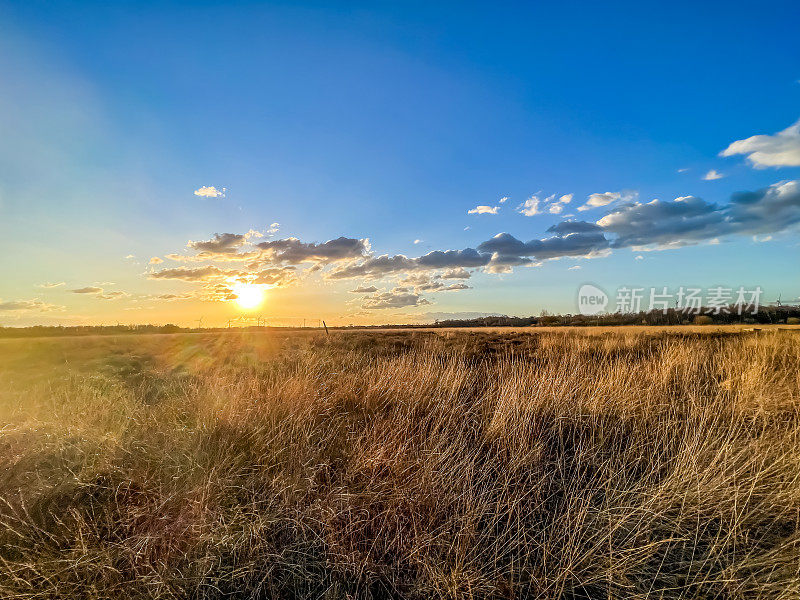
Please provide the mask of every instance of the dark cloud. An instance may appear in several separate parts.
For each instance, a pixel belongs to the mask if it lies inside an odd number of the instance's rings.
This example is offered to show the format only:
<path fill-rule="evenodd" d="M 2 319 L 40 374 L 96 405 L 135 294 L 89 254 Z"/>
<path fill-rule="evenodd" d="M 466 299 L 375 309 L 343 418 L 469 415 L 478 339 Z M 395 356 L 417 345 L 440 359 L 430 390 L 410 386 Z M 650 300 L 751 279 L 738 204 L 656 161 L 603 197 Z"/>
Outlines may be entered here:
<path fill-rule="evenodd" d="M 597 222 L 604 232 L 613 236 L 612 247 L 617 248 L 654 245 L 667 246 L 680 246 L 698 243 L 730 235 L 751 235 L 782 232 L 800 223 L 800 186 L 797 181 L 779 183 L 753 192 L 742 192 L 733 194 L 729 203 L 722 206 L 692 196 L 679 198 L 669 202 L 656 200 L 646 203 L 633 203 L 618 207 Z"/>
<path fill-rule="evenodd" d="M 608 241 L 600 230 L 587 230 L 580 232 L 572 232 L 541 240 L 535 239 L 524 243 L 508 233 L 502 233 L 478 246 L 478 251 L 492 253 L 497 256 L 493 261 L 497 264 L 503 265 L 524 264 L 513 262 L 518 259 L 530 257 L 541 260 L 570 256 L 585 256 L 608 248 Z M 574 229 L 575 225 L 571 224 L 567 229 Z"/>
<path fill-rule="evenodd" d="M 265 241 L 255 245 L 264 252 L 265 258 L 271 262 L 278 263 L 299 264 L 305 262 L 326 263 L 361 258 L 369 253 L 369 240 L 341 237 L 323 243 L 307 243 L 295 238 Z"/>
<path fill-rule="evenodd" d="M 372 293 L 376 292 L 378 288 L 374 286 L 359 286 L 349 291 L 352 293 Z"/>
<path fill-rule="evenodd" d="M 331 272 L 328 277 L 332 279 L 345 279 L 361 277 L 374 278 L 379 278 L 390 274 L 426 270 L 447 269 L 484 266 L 488 265 L 491 259 L 490 255 L 482 254 L 471 248 L 459 250 L 434 251 L 417 258 L 410 258 L 403 255 L 372 257 L 354 264 L 344 266 Z"/>
<path fill-rule="evenodd" d="M 380 293 L 365 297 L 362 303 L 362 308 L 370 310 L 392 308 L 399 308 L 428 305 L 431 303 L 419 294 L 411 292 L 404 288 L 396 288 L 391 291 Z"/>
<path fill-rule="evenodd" d="M 212 240 L 204 241 L 189 241 L 187 247 L 199 252 L 222 253 L 229 253 L 236 252 L 247 240 L 248 234 L 216 233 Z"/>

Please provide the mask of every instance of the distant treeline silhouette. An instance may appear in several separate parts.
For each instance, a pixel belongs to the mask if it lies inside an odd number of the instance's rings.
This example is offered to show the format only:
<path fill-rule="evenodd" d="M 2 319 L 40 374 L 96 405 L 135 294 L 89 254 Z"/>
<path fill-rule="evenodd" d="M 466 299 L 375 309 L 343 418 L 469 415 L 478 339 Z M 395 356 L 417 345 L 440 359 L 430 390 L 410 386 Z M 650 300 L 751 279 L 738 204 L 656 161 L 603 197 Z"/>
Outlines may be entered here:
<path fill-rule="evenodd" d="M 703 308 L 698 314 L 688 313 L 673 309 L 644 311 L 637 313 L 610 313 L 591 316 L 579 314 L 550 314 L 545 310 L 538 316 L 521 317 L 497 315 L 468 319 L 437 320 L 432 324 L 398 325 L 392 324 L 337 327 L 328 327 L 332 329 L 374 329 L 387 327 L 409 329 L 434 327 L 439 328 L 567 326 L 610 326 L 643 325 L 661 326 L 672 325 L 749 324 L 800 324 L 800 305 L 760 306 L 758 312 L 738 314 L 734 306 L 716 315 L 711 309 Z M 161 325 L 144 324 L 140 325 L 56 326 L 0 327 L 0 338 L 108 335 L 194 333 L 234 331 L 285 330 L 302 329 L 298 327 L 277 327 L 257 326 L 202 328 L 186 328 L 171 324 Z"/>

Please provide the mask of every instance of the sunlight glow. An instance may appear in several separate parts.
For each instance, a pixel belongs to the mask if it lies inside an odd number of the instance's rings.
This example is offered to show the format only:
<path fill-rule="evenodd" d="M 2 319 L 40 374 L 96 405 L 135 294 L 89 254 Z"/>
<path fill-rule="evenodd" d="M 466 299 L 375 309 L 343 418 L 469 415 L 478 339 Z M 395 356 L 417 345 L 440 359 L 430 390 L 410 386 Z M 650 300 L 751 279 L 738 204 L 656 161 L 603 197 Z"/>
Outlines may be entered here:
<path fill-rule="evenodd" d="M 261 305 L 264 300 L 265 292 L 264 286 L 255 284 L 238 283 L 233 286 L 233 290 L 236 296 L 235 301 L 241 309 L 247 310 L 256 308 Z"/>

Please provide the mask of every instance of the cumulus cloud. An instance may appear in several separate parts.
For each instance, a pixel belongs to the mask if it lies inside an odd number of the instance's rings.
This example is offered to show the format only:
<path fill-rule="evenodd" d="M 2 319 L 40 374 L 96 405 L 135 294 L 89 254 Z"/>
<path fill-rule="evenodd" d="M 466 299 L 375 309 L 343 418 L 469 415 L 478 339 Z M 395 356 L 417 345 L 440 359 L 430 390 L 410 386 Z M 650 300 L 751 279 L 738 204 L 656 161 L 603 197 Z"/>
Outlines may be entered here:
<path fill-rule="evenodd" d="M 571 202 L 573 198 L 573 194 L 566 194 L 555 200 L 548 206 L 548 211 L 552 214 L 561 214 L 565 206 Z"/>
<path fill-rule="evenodd" d="M 448 280 L 457 279 L 468 279 L 471 277 L 471 273 L 462 267 L 446 269 L 444 272 L 437 276 L 437 278 Z"/>
<path fill-rule="evenodd" d="M 725 177 L 725 175 L 713 169 L 711 169 L 703 176 L 703 180 L 710 181 L 721 179 Z"/>
<path fill-rule="evenodd" d="M 398 287 L 390 291 L 375 294 L 364 298 L 361 305 L 363 309 L 371 310 L 393 308 L 401 308 L 428 305 L 431 303 L 419 294 L 407 290 L 406 288 Z"/>
<path fill-rule="evenodd" d="M 571 202 L 573 198 L 573 194 L 567 194 L 557 197 L 556 193 L 542 199 L 536 193 L 517 207 L 517 212 L 526 216 L 533 216 L 547 212 L 551 214 L 561 214 L 565 206 Z"/>
<path fill-rule="evenodd" d="M 479 205 L 474 208 L 469 210 L 468 209 L 468 214 L 490 214 L 494 215 L 497 214 L 501 207 L 497 206 L 493 206 Z"/>
<path fill-rule="evenodd" d="M 215 186 L 203 186 L 198 189 L 194 191 L 194 195 L 201 197 L 210 198 L 214 198 L 225 197 L 226 192 L 226 188 L 217 189 Z"/>
<path fill-rule="evenodd" d="M 45 282 L 37 285 L 37 287 L 45 289 L 50 289 L 59 287 L 65 285 L 65 282 L 61 281 L 62 282 Z"/>
<path fill-rule="evenodd" d="M 160 258 L 156 256 L 150 258 L 149 263 L 151 265 L 160 264 L 164 262 L 163 259 Z"/>
<path fill-rule="evenodd" d="M 266 241 L 255 245 L 262 250 L 264 258 L 273 263 L 299 264 L 305 262 L 327 263 L 357 259 L 365 256 L 370 252 L 369 239 L 348 238 L 343 236 L 323 243 L 305 243 L 294 237 L 285 239 Z"/>
<path fill-rule="evenodd" d="M 727 235 L 749 235 L 778 233 L 800 224 L 800 185 L 796 180 L 774 184 L 758 191 L 734 193 L 728 204 L 721 206 L 693 196 L 680 197 L 668 203 L 656 200 L 646 203 L 635 202 L 619 207 L 596 222 L 605 233 L 616 236 L 612 243 L 614 248 L 647 246 L 674 247 L 711 241 Z"/>
<path fill-rule="evenodd" d="M 623 191 L 619 192 L 614 192 L 594 193 L 589 196 L 586 203 L 578 208 L 579 211 L 585 211 L 594 208 L 605 207 L 612 203 L 619 201 L 630 201 L 636 198 L 638 194 L 634 191 Z"/>
<path fill-rule="evenodd" d="M 517 207 L 517 211 L 525 216 L 534 216 L 542 213 L 539 208 L 540 198 L 536 195 L 532 195 Z"/>
<path fill-rule="evenodd" d="M 467 268 L 485 266 L 490 262 L 492 256 L 484 255 L 471 248 L 461 250 L 434 251 L 417 258 L 410 258 L 404 255 L 383 255 L 375 257 L 370 257 L 358 262 L 335 269 L 328 274 L 329 279 L 369 278 L 376 278 L 395 273 L 465 267 Z"/>
<path fill-rule="evenodd" d="M 236 252 L 247 240 L 248 234 L 216 233 L 211 240 L 205 241 L 189 241 L 187 247 L 199 252 L 222 253 L 229 253 Z"/>
<path fill-rule="evenodd" d="M 735 141 L 721 152 L 721 156 L 728 157 L 741 154 L 746 155 L 751 164 L 756 168 L 800 166 L 800 119 L 798 121 L 784 130 L 772 135 L 757 135 L 744 139 Z"/>
<path fill-rule="evenodd" d="M 86 287 L 69 290 L 72 292 L 78 294 L 103 294 L 103 288 L 94 286 L 88 286 Z"/>

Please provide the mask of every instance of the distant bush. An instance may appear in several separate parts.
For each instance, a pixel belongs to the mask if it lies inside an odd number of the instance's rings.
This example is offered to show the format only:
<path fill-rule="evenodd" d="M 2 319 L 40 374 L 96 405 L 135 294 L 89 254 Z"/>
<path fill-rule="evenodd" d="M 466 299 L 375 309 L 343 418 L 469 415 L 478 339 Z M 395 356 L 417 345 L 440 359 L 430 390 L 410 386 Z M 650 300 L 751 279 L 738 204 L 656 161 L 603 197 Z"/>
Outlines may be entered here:
<path fill-rule="evenodd" d="M 786 323 L 789 325 L 796 325 L 800 324 L 800 318 L 796 317 L 791 317 L 787 318 Z"/>
<path fill-rule="evenodd" d="M 695 316 L 693 321 L 695 325 L 709 325 L 714 323 L 714 320 L 710 316 L 704 315 Z"/>

